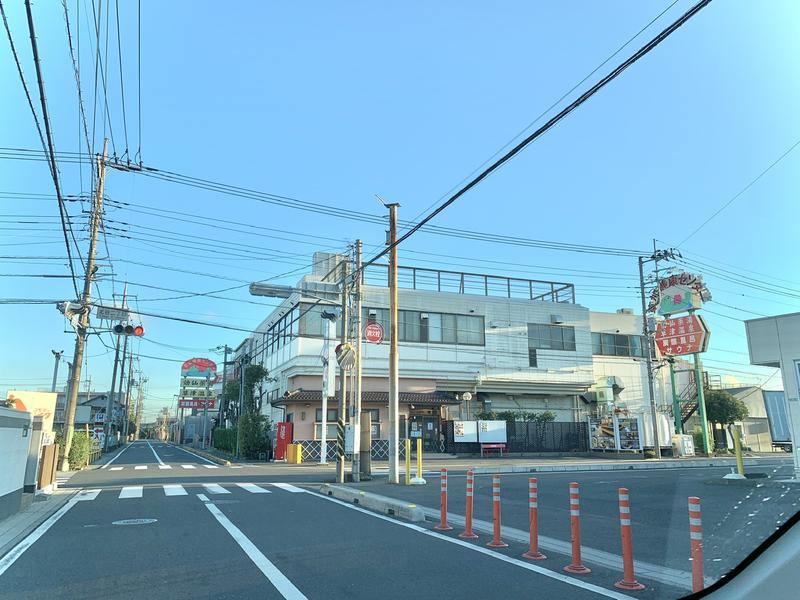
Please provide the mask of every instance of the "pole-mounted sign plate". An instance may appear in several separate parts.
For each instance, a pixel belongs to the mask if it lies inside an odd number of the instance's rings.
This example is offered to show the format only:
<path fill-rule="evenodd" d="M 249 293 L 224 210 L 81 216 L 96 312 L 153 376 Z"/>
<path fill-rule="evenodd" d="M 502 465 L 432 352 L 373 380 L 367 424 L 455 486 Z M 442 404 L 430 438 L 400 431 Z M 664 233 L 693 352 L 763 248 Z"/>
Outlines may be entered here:
<path fill-rule="evenodd" d="M 370 323 L 365 327 L 364 332 L 365 339 L 370 343 L 379 344 L 382 342 L 384 335 L 384 330 L 383 326 L 379 323 L 375 322 L 376 323 Z"/>
<path fill-rule="evenodd" d="M 129 321 L 130 313 L 128 309 L 100 306 L 95 306 L 95 317 L 102 320 L 117 321 Z"/>

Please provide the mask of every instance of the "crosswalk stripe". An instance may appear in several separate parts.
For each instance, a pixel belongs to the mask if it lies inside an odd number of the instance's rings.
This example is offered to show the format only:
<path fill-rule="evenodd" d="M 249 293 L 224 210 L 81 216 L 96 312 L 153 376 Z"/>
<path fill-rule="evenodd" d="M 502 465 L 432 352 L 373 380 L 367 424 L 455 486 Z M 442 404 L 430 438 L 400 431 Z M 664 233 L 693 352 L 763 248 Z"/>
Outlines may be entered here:
<path fill-rule="evenodd" d="M 289 492 L 296 493 L 302 493 L 306 492 L 306 490 L 292 485 L 287 483 L 272 483 L 271 485 L 282 489 Z"/>
<path fill-rule="evenodd" d="M 136 470 L 145 470 L 147 469 L 147 465 L 140 465 L 133 468 Z"/>
<path fill-rule="evenodd" d="M 123 469 L 123 467 L 121 466 L 115 466 L 117 467 L 112 467 L 108 470 L 113 471 L 118 471 Z"/>
<path fill-rule="evenodd" d="M 271 493 L 270 491 L 251 483 L 237 483 L 236 485 L 249 492 L 254 493 Z"/>
<path fill-rule="evenodd" d="M 120 499 L 131 498 L 141 498 L 143 493 L 143 486 L 126 486 L 121 489 L 119 496 Z"/>
<path fill-rule="evenodd" d="M 235 469 L 239 469 L 243 467 L 241 466 L 231 466 L 230 468 Z"/>
<path fill-rule="evenodd" d="M 172 466 L 170 465 L 159 465 L 159 469 L 172 469 Z"/>
<path fill-rule="evenodd" d="M 163 486 L 164 492 L 166 496 L 175 496 L 188 495 L 187 492 L 182 485 L 176 484 L 165 484 Z"/>
<path fill-rule="evenodd" d="M 220 467 L 217 465 L 201 465 L 204 467 L 208 469 L 216 469 Z"/>
<path fill-rule="evenodd" d="M 229 494 L 230 492 L 221 486 L 217 484 L 203 484 L 203 486 L 209 494 Z"/>
<path fill-rule="evenodd" d="M 194 465 L 188 464 L 184 464 L 183 463 L 182 468 L 187 469 L 194 469 L 197 467 Z"/>

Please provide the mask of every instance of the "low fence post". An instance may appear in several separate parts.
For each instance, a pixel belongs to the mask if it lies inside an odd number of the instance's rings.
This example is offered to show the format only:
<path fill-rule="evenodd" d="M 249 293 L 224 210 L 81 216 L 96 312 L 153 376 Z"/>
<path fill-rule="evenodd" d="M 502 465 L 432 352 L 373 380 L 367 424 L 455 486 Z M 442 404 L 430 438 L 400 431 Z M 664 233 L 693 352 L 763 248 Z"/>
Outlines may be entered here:
<path fill-rule="evenodd" d="M 465 522 L 465 529 L 459 536 L 460 538 L 467 539 L 475 539 L 479 537 L 472 531 L 473 509 L 474 471 L 471 469 L 467 471 L 466 482 L 466 499 Z"/>
<path fill-rule="evenodd" d="M 569 484 L 570 490 L 569 496 L 570 506 L 571 534 L 572 546 L 572 563 L 563 568 L 566 571 L 575 574 L 587 574 L 592 571 L 582 564 L 581 555 L 580 509 L 579 492 L 579 485 L 576 481 Z"/>
<path fill-rule="evenodd" d="M 645 586 L 636 580 L 634 573 L 630 511 L 629 489 L 625 488 L 619 488 L 618 495 L 623 563 L 623 579 L 615 583 L 614 586 L 620 589 L 631 590 L 640 590 L 645 589 Z"/>
<path fill-rule="evenodd" d="M 522 555 L 523 558 L 527 558 L 533 560 L 543 560 L 547 557 L 539 551 L 538 542 L 538 482 L 536 478 L 529 478 L 529 523 L 530 541 L 529 550 Z"/>
<path fill-rule="evenodd" d="M 442 531 L 448 531 L 454 529 L 447 522 L 447 484 L 448 482 L 447 469 L 442 467 L 440 478 L 440 523 L 433 528 Z"/>
<path fill-rule="evenodd" d="M 492 477 L 492 494 L 493 516 L 493 540 L 486 545 L 495 548 L 503 548 L 508 547 L 508 544 L 504 543 L 501 538 L 501 520 L 500 475 L 495 473 Z"/>
<path fill-rule="evenodd" d="M 700 497 L 688 497 L 688 504 L 691 554 L 692 568 L 692 588 L 693 592 L 698 592 L 704 589 L 703 543 L 700 501 Z"/>

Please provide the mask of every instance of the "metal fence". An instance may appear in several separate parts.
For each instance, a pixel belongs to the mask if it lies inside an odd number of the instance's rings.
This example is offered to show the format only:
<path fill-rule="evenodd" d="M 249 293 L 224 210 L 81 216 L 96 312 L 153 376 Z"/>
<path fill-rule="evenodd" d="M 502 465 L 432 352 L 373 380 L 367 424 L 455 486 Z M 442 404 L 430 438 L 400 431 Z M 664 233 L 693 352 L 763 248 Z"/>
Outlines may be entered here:
<path fill-rule="evenodd" d="M 555 422 L 547 423 L 521 422 L 513 422 L 509 421 L 506 425 L 507 440 L 506 445 L 506 451 L 519 453 L 534 452 L 588 452 L 589 448 L 588 423 L 582 422 Z M 444 425 L 445 441 L 445 452 L 452 453 L 476 454 L 480 453 L 480 443 L 454 442 L 454 421 L 446 421 Z"/>
<path fill-rule="evenodd" d="M 314 462 L 319 461 L 321 453 L 321 440 L 295 440 L 295 443 L 301 444 L 302 448 L 302 460 L 305 462 Z M 384 439 L 372 440 L 371 449 L 372 459 L 377 460 L 388 460 L 389 441 Z M 336 460 L 336 440 L 327 440 L 326 449 L 327 460 L 332 462 Z M 398 445 L 400 458 L 404 460 L 405 454 L 404 441 L 401 439 Z M 348 461 L 352 458 L 349 454 L 345 456 Z"/>

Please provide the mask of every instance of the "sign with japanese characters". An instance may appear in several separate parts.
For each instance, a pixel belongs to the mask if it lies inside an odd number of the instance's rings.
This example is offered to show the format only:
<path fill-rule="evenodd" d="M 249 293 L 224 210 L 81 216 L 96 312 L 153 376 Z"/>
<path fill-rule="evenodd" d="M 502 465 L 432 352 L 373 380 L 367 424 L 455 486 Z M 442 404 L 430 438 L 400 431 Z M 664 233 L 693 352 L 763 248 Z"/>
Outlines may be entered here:
<path fill-rule="evenodd" d="M 656 345 L 663 356 L 685 355 L 703 352 L 707 349 L 710 333 L 705 322 L 701 316 L 694 313 L 684 316 L 667 319 L 657 324 L 655 335 Z"/>
<path fill-rule="evenodd" d="M 209 410 L 215 409 L 216 403 L 216 399 L 212 398 L 207 399 L 203 398 L 178 398 L 178 408 L 187 409 L 203 409 L 206 405 Z"/>
<path fill-rule="evenodd" d="M 703 302 L 710 300 L 711 296 L 701 276 L 688 273 L 680 273 L 659 280 L 657 288 L 651 293 L 649 312 L 656 312 L 662 316 L 668 316 L 701 308 Z"/>
<path fill-rule="evenodd" d="M 477 421 L 454 421 L 454 442 L 458 443 L 471 442 L 478 442 L 478 425 Z"/>

